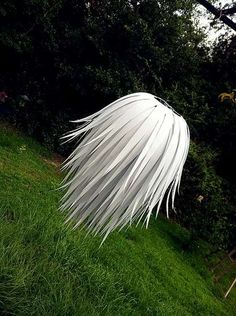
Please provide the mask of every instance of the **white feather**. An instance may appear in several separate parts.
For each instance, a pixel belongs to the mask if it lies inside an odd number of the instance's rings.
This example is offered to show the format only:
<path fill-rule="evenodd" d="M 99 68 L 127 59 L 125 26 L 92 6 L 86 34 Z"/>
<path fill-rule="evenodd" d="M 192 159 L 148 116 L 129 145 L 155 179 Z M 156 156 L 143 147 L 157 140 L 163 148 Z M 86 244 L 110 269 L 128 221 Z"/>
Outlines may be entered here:
<path fill-rule="evenodd" d="M 68 210 L 68 220 L 73 220 L 75 228 L 84 223 L 91 232 L 103 234 L 105 239 L 110 232 L 117 228 L 121 228 L 135 221 L 139 222 L 145 215 L 145 222 L 147 227 L 153 208 L 157 205 L 156 215 L 167 192 L 166 205 L 166 211 L 168 216 L 169 199 L 171 195 L 173 209 L 176 190 L 179 186 L 183 168 L 188 152 L 190 139 L 188 126 L 183 118 L 178 114 L 164 101 L 148 93 L 134 93 L 119 99 L 98 112 L 85 118 L 73 122 L 84 124 L 64 137 L 68 141 L 80 139 L 79 145 L 64 163 L 63 169 L 67 170 L 67 174 L 62 185 L 66 192 L 62 200 L 61 210 Z"/>

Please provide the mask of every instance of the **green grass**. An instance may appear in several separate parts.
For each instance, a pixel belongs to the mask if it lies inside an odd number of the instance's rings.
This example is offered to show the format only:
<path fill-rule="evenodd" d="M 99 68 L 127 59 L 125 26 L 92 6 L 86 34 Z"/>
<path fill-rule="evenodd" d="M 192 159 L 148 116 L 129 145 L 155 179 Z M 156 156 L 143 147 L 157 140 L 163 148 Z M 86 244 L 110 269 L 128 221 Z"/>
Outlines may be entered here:
<path fill-rule="evenodd" d="M 224 301 L 220 292 L 215 286 L 203 260 L 203 253 L 208 250 L 206 245 L 198 244 L 188 247 L 190 241 L 188 232 L 177 225 L 163 219 L 152 220 L 149 230 L 134 227 L 126 231 L 112 234 L 99 249 L 101 238 L 89 236 L 85 238 L 86 233 L 80 230 L 72 231 L 63 224 L 64 217 L 57 209 L 62 192 L 56 190 L 61 180 L 59 169 L 52 161 L 51 154 L 31 139 L 24 137 L 5 125 L 0 124 L 0 315 L 141 315 L 218 315 L 234 315 L 233 308 L 229 301 Z"/>

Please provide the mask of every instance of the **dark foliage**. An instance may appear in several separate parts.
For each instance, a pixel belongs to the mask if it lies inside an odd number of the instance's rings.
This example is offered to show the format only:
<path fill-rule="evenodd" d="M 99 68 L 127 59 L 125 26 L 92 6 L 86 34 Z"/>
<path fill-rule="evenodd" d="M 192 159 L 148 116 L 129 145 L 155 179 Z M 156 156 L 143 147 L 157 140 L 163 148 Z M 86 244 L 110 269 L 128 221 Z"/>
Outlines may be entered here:
<path fill-rule="evenodd" d="M 180 113 L 187 114 L 193 102 L 198 103 L 195 98 L 198 94 L 197 78 L 199 62 L 198 47 L 201 37 L 194 29 L 190 20 L 192 9 L 191 4 L 183 6 L 182 1 L 150 1 L 132 2 L 125 0 L 115 2 L 111 1 L 70 1 L 64 0 L 51 2 L 45 0 L 23 1 L 10 0 L 0 3 L 1 22 L 0 26 L 1 70 L 1 85 L 9 94 L 15 121 L 36 137 L 57 147 L 57 139 L 66 130 L 68 118 L 74 119 L 88 114 L 97 110 L 109 102 L 128 93 L 138 91 L 149 91 L 170 100 Z M 59 120 L 62 126 L 55 128 L 55 122 Z M 27 96 L 29 101 L 21 100 L 23 96 Z M 189 113 L 188 118 L 195 117 Z"/>

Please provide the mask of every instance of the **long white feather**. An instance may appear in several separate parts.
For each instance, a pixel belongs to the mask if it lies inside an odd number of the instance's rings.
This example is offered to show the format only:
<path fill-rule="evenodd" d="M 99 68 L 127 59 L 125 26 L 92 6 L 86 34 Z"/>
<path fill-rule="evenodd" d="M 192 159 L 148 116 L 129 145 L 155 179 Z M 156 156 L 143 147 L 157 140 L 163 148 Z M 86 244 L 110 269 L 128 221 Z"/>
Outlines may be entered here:
<path fill-rule="evenodd" d="M 154 207 L 157 206 L 156 214 L 158 214 L 161 204 L 166 194 L 166 211 L 168 216 L 168 208 L 170 195 L 173 209 L 176 190 L 179 186 L 183 168 L 188 152 L 190 139 L 188 126 L 182 116 L 177 113 L 164 101 L 148 93 L 134 93 L 119 99 L 98 112 L 85 118 L 73 122 L 84 124 L 65 136 L 66 141 L 76 140 L 80 139 L 79 145 L 66 160 L 62 168 L 68 171 L 61 188 L 67 189 L 62 201 L 61 209 L 68 211 L 68 220 L 72 220 L 75 228 L 84 223 L 90 232 L 103 234 L 105 239 L 110 232 L 117 228 L 121 228 L 135 221 L 140 222 L 145 216 L 145 222 L 147 227 Z"/>

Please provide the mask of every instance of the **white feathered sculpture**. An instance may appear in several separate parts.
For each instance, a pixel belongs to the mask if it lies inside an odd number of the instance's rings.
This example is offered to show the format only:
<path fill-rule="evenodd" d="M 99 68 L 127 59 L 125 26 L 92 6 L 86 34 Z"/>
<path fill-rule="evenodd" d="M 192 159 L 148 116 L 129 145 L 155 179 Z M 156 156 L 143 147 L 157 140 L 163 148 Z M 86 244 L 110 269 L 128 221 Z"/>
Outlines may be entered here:
<path fill-rule="evenodd" d="M 72 220 L 75 228 L 84 223 L 89 231 L 104 235 L 103 241 L 110 232 L 117 228 L 121 229 L 125 226 L 134 222 L 138 223 L 143 219 L 147 228 L 153 208 L 157 205 L 156 216 L 166 194 L 166 211 L 168 216 L 169 195 L 174 209 L 174 200 L 176 191 L 179 187 L 183 168 L 188 152 L 190 139 L 188 126 L 182 116 L 177 113 L 163 100 L 148 93 L 134 93 L 121 98 L 94 114 L 74 122 L 84 124 L 64 137 L 66 141 L 79 140 L 78 146 L 64 163 L 63 169 L 68 170 L 62 186 L 67 190 L 62 200 L 61 209 L 69 212 L 68 220 Z"/>

